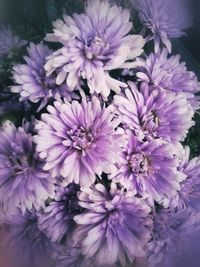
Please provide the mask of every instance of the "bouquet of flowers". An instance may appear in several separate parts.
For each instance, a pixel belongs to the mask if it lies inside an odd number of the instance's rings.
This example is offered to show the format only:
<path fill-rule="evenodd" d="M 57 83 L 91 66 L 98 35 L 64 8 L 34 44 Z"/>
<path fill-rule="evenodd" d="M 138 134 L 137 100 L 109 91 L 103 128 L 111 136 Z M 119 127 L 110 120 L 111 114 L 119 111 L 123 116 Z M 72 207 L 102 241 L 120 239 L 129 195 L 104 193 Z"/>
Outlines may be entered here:
<path fill-rule="evenodd" d="M 2 82 L 0 114 L 2 115 L 0 135 L 0 196 L 1 212 L 0 221 L 4 234 L 4 248 L 9 256 L 11 267 L 125 267 L 132 266 L 163 267 L 194 266 L 199 253 L 200 235 L 200 156 L 191 154 L 187 138 L 190 129 L 195 125 L 194 115 L 200 107 L 200 85 L 195 74 L 187 68 L 180 56 L 173 53 L 172 39 L 181 37 L 191 24 L 191 17 L 183 0 L 142 0 L 120 1 L 90 0 L 80 2 L 79 9 L 76 13 L 68 14 L 66 9 L 62 17 L 53 22 L 53 30 L 45 36 L 34 42 L 23 40 L 14 34 L 10 26 L 2 25 L 0 29 L 0 52 L 1 62 L 7 61 L 11 67 L 6 88 L 4 77 Z M 19 60 L 14 59 L 18 52 L 23 50 L 23 57 Z M 1 64 L 1 76 L 5 75 Z M 9 118 L 10 111 L 16 115 Z"/>

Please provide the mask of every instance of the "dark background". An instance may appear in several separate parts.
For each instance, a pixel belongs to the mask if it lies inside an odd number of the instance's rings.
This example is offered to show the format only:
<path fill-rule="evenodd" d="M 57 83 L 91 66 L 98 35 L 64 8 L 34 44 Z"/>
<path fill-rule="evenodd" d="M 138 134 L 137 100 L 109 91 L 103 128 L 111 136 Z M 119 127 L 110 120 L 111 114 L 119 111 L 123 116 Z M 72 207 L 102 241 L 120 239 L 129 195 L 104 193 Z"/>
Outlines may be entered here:
<path fill-rule="evenodd" d="M 57 18 L 62 16 L 63 11 L 69 14 L 81 11 L 86 0 L 0 0 L 0 23 L 4 23 L 11 24 L 13 29 L 17 32 L 19 36 L 30 41 L 36 41 L 41 40 L 41 38 L 45 36 L 45 33 L 51 31 L 51 22 Z M 187 35 L 183 38 L 174 43 L 175 52 L 179 52 L 183 54 L 184 60 L 186 60 L 189 68 L 197 73 L 198 77 L 200 77 L 200 0 L 188 0 L 189 5 L 190 5 L 193 12 L 194 18 L 194 26 L 187 31 Z M 128 0 L 120 0 L 121 3 L 125 5 Z"/>
<path fill-rule="evenodd" d="M 71 15 L 74 12 L 79 12 L 82 10 L 84 2 L 87 0 L 0 0 L 0 23 L 4 23 L 11 24 L 14 29 L 22 38 L 27 39 L 34 41 L 41 40 L 41 37 L 44 37 L 46 32 L 51 31 L 51 22 L 57 18 L 62 16 L 62 12 L 66 12 Z M 199 68 L 199 77 L 200 75 L 200 68 L 197 63 L 200 63 L 200 0 L 187 0 L 192 9 L 194 16 L 194 26 L 187 31 L 187 36 L 180 40 L 181 43 L 179 48 L 177 44 L 175 44 L 175 49 L 186 49 L 191 55 L 192 64 L 192 68 Z M 129 0 L 119 0 L 123 4 Z"/>
<path fill-rule="evenodd" d="M 193 12 L 194 18 L 194 26 L 190 29 L 187 32 L 187 36 L 184 38 L 182 40 L 186 46 L 187 48 L 192 54 L 197 61 L 200 62 L 200 1 L 198 0 L 189 0 L 191 4 Z"/>

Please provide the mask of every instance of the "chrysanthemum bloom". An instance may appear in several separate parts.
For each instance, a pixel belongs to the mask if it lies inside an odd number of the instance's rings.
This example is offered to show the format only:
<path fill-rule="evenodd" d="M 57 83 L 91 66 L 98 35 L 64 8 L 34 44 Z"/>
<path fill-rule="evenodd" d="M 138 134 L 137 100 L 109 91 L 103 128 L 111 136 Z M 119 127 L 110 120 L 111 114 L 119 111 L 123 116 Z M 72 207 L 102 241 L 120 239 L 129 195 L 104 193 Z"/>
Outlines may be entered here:
<path fill-rule="evenodd" d="M 81 244 L 82 253 L 87 257 L 85 258 L 95 257 L 97 264 L 104 266 L 107 264 L 112 266 L 118 262 L 123 266 L 127 266 L 126 263 L 129 262 L 133 263 L 136 257 L 140 257 L 145 255 L 145 248 L 150 237 L 151 219 L 149 215 L 150 209 L 141 199 L 134 197 L 132 193 L 127 193 L 117 190 L 117 186 L 114 184 L 111 185 L 111 190 L 109 191 L 101 184 L 96 184 L 95 186 L 89 189 L 82 189 L 83 192 L 79 196 L 80 201 L 79 203 L 83 208 L 87 209 L 83 214 L 75 216 L 74 219 L 79 226 L 74 233 L 74 238 L 75 244 Z"/>
<path fill-rule="evenodd" d="M 63 47 L 50 56 L 45 66 L 48 76 L 59 68 L 59 73 L 57 77 L 57 85 L 61 84 L 66 81 L 68 86 L 72 91 L 78 85 L 81 78 L 86 80 L 90 89 L 90 93 L 100 93 L 106 100 L 112 88 L 115 92 L 120 92 L 120 87 L 126 87 L 126 85 L 110 76 L 109 71 L 121 68 L 133 68 L 137 63 L 132 61 L 143 52 L 144 40 L 141 35 L 131 35 L 129 34 L 133 26 L 129 20 L 130 16 L 129 12 L 115 5 L 111 6 L 108 1 L 90 0 L 86 8 L 85 14 L 74 14 L 73 17 L 64 16 L 64 21 L 58 20 L 54 23 L 54 34 L 48 34 L 46 40 L 63 43 Z"/>
<path fill-rule="evenodd" d="M 186 179 L 180 183 L 180 191 L 178 191 L 176 197 L 172 198 L 171 203 L 170 205 L 174 207 L 175 208 L 182 209 L 188 207 L 192 208 L 198 211 L 200 211 L 200 157 L 196 157 L 190 160 L 190 151 L 189 147 L 185 147 L 185 148 L 182 155 L 181 162 L 179 168 L 185 175 Z"/>
<path fill-rule="evenodd" d="M 42 43 L 36 44 L 31 43 L 27 50 L 29 55 L 24 57 L 26 64 L 18 64 L 13 67 L 13 78 L 16 85 L 11 86 L 11 91 L 15 93 L 20 93 L 20 101 L 27 100 L 27 99 L 34 103 L 41 102 L 41 108 L 45 106 L 50 98 L 57 99 L 57 100 L 64 96 L 66 98 L 71 101 L 71 97 L 75 97 L 76 95 L 70 92 L 66 84 L 60 85 L 56 85 L 56 77 L 57 73 L 53 72 L 49 77 L 46 77 L 46 72 L 44 68 L 45 62 L 46 64 L 46 59 L 52 52 L 47 46 Z"/>
<path fill-rule="evenodd" d="M 154 40 L 155 45 L 155 49 L 157 52 L 162 42 L 166 47 L 171 53 L 171 45 L 170 38 L 178 38 L 186 34 L 183 32 L 192 25 L 191 16 L 186 5 L 186 1 L 178 0 L 175 1 L 171 0 L 131 0 L 136 9 L 139 11 L 139 16 L 141 20 L 145 27 L 151 31 L 152 37 Z"/>
<path fill-rule="evenodd" d="M 65 239 L 69 240 L 75 225 L 72 217 L 78 214 L 83 210 L 78 204 L 77 193 L 80 187 L 74 184 L 71 184 L 67 187 L 58 187 L 56 194 L 55 199 L 51 201 L 49 205 L 45 208 L 43 213 L 39 217 L 39 221 L 40 229 L 42 229 L 53 242 L 62 241 L 65 237 Z"/>
<path fill-rule="evenodd" d="M 121 158 L 116 165 L 116 169 L 115 170 L 110 177 L 110 179 L 113 179 L 119 182 L 128 189 L 131 189 L 143 196 L 147 196 L 150 200 L 154 200 L 160 202 L 164 198 L 169 198 L 175 195 L 180 188 L 179 184 L 185 176 L 177 170 L 178 166 L 178 160 L 176 156 L 176 151 L 175 147 L 171 144 L 158 139 L 150 142 L 140 143 L 139 142 L 132 132 L 128 131 L 128 139 L 127 146 L 121 154 Z"/>
<path fill-rule="evenodd" d="M 55 267 L 55 262 L 53 263 L 54 254 L 57 250 L 57 246 L 50 241 L 43 232 L 39 229 L 37 216 L 35 212 L 31 213 L 27 212 L 23 214 L 17 209 L 16 211 L 7 215 L 5 219 L 5 223 L 9 228 L 9 232 L 7 236 L 6 244 L 13 254 L 13 259 L 15 259 L 15 267 L 26 267 L 28 266 L 33 267 Z"/>
<path fill-rule="evenodd" d="M 139 59 L 142 66 L 136 76 L 141 80 L 147 82 L 160 89 L 172 91 L 178 93 L 184 93 L 186 97 L 192 105 L 194 109 L 196 108 L 198 109 L 200 105 L 199 102 L 199 97 L 195 97 L 196 93 L 200 92 L 200 85 L 194 72 L 188 71 L 185 62 L 180 62 L 180 55 L 173 55 L 169 57 L 166 49 L 164 49 L 160 52 L 156 53 L 152 53 L 144 60 Z"/>
<path fill-rule="evenodd" d="M 0 202 L 2 202 L 6 211 L 20 207 L 24 211 L 26 208 L 30 210 L 33 206 L 37 208 L 44 205 L 44 201 L 49 197 L 54 197 L 54 186 L 53 181 L 50 175 L 42 169 L 43 163 L 39 159 L 35 150 L 32 138 L 32 135 L 27 132 L 27 125 L 17 128 L 11 122 L 7 121 L 3 126 L 0 132 Z"/>
<path fill-rule="evenodd" d="M 1 25 L 0 26 L 0 58 L 6 56 L 12 56 L 12 53 L 16 50 L 20 48 L 26 44 L 27 42 L 24 40 L 20 40 L 20 38 L 19 37 L 14 35 L 10 27 L 9 26 Z"/>
<path fill-rule="evenodd" d="M 182 266 L 184 265 L 179 265 L 179 261 L 183 258 L 185 253 L 189 253 L 191 249 L 190 245 L 197 233 L 199 237 L 199 215 L 192 213 L 190 209 L 185 209 L 176 213 L 172 212 L 167 209 L 162 209 L 158 214 L 154 214 L 154 218 L 152 239 L 149 244 L 148 259 L 148 267 L 161 267 L 159 266 L 167 267 L 173 267 Z"/>
<path fill-rule="evenodd" d="M 151 140 L 157 138 L 162 138 L 169 141 L 183 141 L 190 127 L 194 125 L 192 119 L 194 112 L 184 96 L 170 92 L 157 90 L 145 83 L 142 84 L 139 91 L 133 82 L 129 82 L 130 89 L 126 89 L 121 95 L 115 95 L 114 102 L 117 108 L 122 121 L 127 128 L 131 129 L 140 141 Z"/>
<path fill-rule="evenodd" d="M 62 175 L 65 179 L 65 185 L 74 182 L 83 186 L 90 186 L 96 180 L 96 174 L 100 176 L 104 172 L 110 172 L 114 163 L 119 159 L 119 152 L 123 142 L 123 131 L 120 131 L 121 128 L 117 128 L 119 122 L 114 120 L 113 106 L 106 107 L 102 106 L 99 99 L 94 95 L 91 100 L 88 102 L 84 96 L 81 104 L 77 101 L 67 102 L 63 103 L 59 102 L 55 102 L 54 106 L 48 106 L 47 109 L 50 114 L 42 114 L 41 119 L 43 119 L 36 124 L 36 130 L 38 131 L 38 135 L 34 139 L 37 144 L 37 150 L 41 158 L 46 160 L 46 163 L 44 167 L 45 170 L 50 171 L 53 177 Z"/>

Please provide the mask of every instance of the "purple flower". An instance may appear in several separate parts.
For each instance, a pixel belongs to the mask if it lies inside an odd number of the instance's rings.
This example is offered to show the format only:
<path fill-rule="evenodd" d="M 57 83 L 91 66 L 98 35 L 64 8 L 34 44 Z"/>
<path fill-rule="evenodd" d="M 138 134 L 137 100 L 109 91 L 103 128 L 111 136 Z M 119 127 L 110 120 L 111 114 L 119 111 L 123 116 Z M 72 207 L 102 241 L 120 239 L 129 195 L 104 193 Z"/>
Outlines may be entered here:
<path fill-rule="evenodd" d="M 194 213 L 189 209 L 185 209 L 176 213 L 171 211 L 167 209 L 161 209 L 158 214 L 154 214 L 154 218 L 152 239 L 149 244 L 148 259 L 148 267 L 161 267 L 159 266 L 167 267 L 171 267 L 184 266 L 179 264 L 179 262 L 186 252 L 187 254 L 191 249 L 190 245 L 193 239 L 194 242 L 194 238 L 197 233 L 199 237 L 199 215 Z"/>
<path fill-rule="evenodd" d="M 70 93 L 66 84 L 60 85 L 56 85 L 56 77 L 57 73 L 53 72 L 49 77 L 46 77 L 46 72 L 44 68 L 46 62 L 46 58 L 53 52 L 49 48 L 42 43 L 36 44 L 31 43 L 28 49 L 28 56 L 24 57 L 26 64 L 18 64 L 13 67 L 13 79 L 17 85 L 11 86 L 11 91 L 15 93 L 20 93 L 20 101 L 27 100 L 27 99 L 34 103 L 41 101 L 41 108 L 45 106 L 50 98 L 53 98 L 59 100 L 62 96 L 70 100 L 77 95 Z"/>
<path fill-rule="evenodd" d="M 54 267 L 56 264 L 52 261 L 55 257 L 57 249 L 56 245 L 50 242 L 50 241 L 43 232 L 39 229 L 38 224 L 38 219 L 36 214 L 34 211 L 33 213 L 27 212 L 24 215 L 21 211 L 17 209 L 15 212 L 11 213 L 5 217 L 4 223 L 8 226 L 9 231 L 6 238 L 6 245 L 12 252 L 12 256 L 15 260 L 15 267 L 24 267 L 28 266 L 33 267 Z"/>
<path fill-rule="evenodd" d="M 20 38 L 19 37 L 14 35 L 10 27 L 11 26 L 0 25 L 0 58 L 6 56 L 11 57 L 13 52 L 18 49 L 25 45 L 27 42 L 24 40 L 20 40 Z"/>
<path fill-rule="evenodd" d="M 127 146 L 121 154 L 121 158 L 116 165 L 115 171 L 111 174 L 110 178 L 121 183 L 125 188 L 133 190 L 143 196 L 155 201 L 160 202 L 164 198 L 169 198 L 176 195 L 176 191 L 180 189 L 180 183 L 185 176 L 177 170 L 178 166 L 178 160 L 176 154 L 176 148 L 171 144 L 158 139 L 150 142 L 140 143 L 131 131 L 127 131 L 128 140 L 127 142 Z"/>
<path fill-rule="evenodd" d="M 184 62 L 180 62 L 180 55 L 173 55 L 168 58 L 168 53 L 166 49 L 164 49 L 160 52 L 156 53 L 152 53 L 144 60 L 140 62 L 143 66 L 137 74 L 137 77 L 141 80 L 147 82 L 160 89 L 172 91 L 178 93 L 184 93 L 186 97 L 195 109 L 199 109 L 199 98 L 194 95 L 200 91 L 200 85 L 194 72 L 188 71 Z"/>
<path fill-rule="evenodd" d="M 182 155 L 179 170 L 185 174 L 185 180 L 181 182 L 180 187 L 180 191 L 178 191 L 176 196 L 171 200 L 170 205 L 172 207 L 180 209 L 185 209 L 183 208 L 189 207 L 195 209 L 196 211 L 200 211 L 200 157 L 196 157 L 190 160 L 190 151 L 189 147 L 185 147 L 185 149 L 182 149 Z"/>
<path fill-rule="evenodd" d="M 27 124 L 17 129 L 11 122 L 7 121 L 3 126 L 0 133 L 0 201 L 3 203 L 5 211 L 12 210 L 19 206 L 24 211 L 33 207 L 37 208 L 43 206 L 46 199 L 54 196 L 54 186 L 53 181 L 50 175 L 42 169 L 43 163 L 39 159 L 35 150 L 31 134 L 27 132 Z"/>
<path fill-rule="evenodd" d="M 140 91 L 136 88 L 135 83 L 129 82 L 130 89 L 126 89 L 123 94 L 115 96 L 114 101 L 115 105 L 117 106 L 118 112 L 123 123 L 126 127 L 132 130 L 137 137 L 139 141 L 150 140 L 157 138 L 162 138 L 169 141 L 183 141 L 190 127 L 194 125 L 192 118 L 194 113 L 184 96 L 175 94 L 175 93 L 165 91 L 157 90 L 145 83 L 141 84 Z"/>
<path fill-rule="evenodd" d="M 101 184 L 96 184 L 92 189 L 82 189 L 82 192 L 79 197 L 81 206 L 87 210 L 83 214 L 75 216 L 74 219 L 79 226 L 74 233 L 74 238 L 75 244 L 81 244 L 82 253 L 87 258 L 91 258 L 95 257 L 96 263 L 103 266 L 107 264 L 112 266 L 118 262 L 123 266 L 127 266 L 126 263 L 129 262 L 133 263 L 136 257 L 144 256 L 145 252 L 145 248 L 150 237 L 151 219 L 149 215 L 150 209 L 141 199 L 134 197 L 132 193 L 127 193 L 117 190 L 117 186 L 114 184 L 111 185 L 111 190 L 109 191 Z"/>
<path fill-rule="evenodd" d="M 81 78 L 86 80 L 92 94 L 95 92 L 102 95 L 106 100 L 112 88 L 115 92 L 120 92 L 120 87 L 126 87 L 126 85 L 110 76 L 109 71 L 121 68 L 133 68 L 137 63 L 132 61 L 143 52 L 144 40 L 141 35 L 129 35 L 132 28 L 132 24 L 129 20 L 130 14 L 128 10 L 124 10 L 116 5 L 111 6 L 108 1 L 91 0 L 86 7 L 85 14 L 74 14 L 73 17 L 64 16 L 64 21 L 58 20 L 54 23 L 54 34 L 48 34 L 46 39 L 50 41 L 63 43 L 63 47 L 50 56 L 45 67 L 48 75 L 59 68 L 59 73 L 56 81 L 58 85 L 65 81 L 70 89 L 73 90 L 77 87 Z"/>
<path fill-rule="evenodd" d="M 80 213 L 82 209 L 78 204 L 77 193 L 80 187 L 74 184 L 71 184 L 67 187 L 58 187 L 56 194 L 55 199 L 51 201 L 49 205 L 45 208 L 43 213 L 39 217 L 39 221 L 40 229 L 43 230 L 52 241 L 52 242 L 61 241 L 65 238 L 69 240 L 75 225 L 73 220 L 73 216 Z"/>
<path fill-rule="evenodd" d="M 36 124 L 36 130 L 38 131 L 38 135 L 34 139 L 37 144 L 37 150 L 39 153 L 41 158 L 47 160 L 43 170 L 50 171 L 53 177 L 62 175 L 65 179 L 64 185 L 74 182 L 83 186 L 89 186 L 95 182 L 96 174 L 100 176 L 104 172 L 110 172 L 114 164 L 119 159 L 119 152 L 121 148 L 123 139 L 123 132 L 118 127 L 118 122 L 114 120 L 113 106 L 106 107 L 102 106 L 98 98 L 94 96 L 88 102 L 84 96 L 81 104 L 77 101 L 67 102 L 63 103 L 55 101 L 54 106 L 48 106 L 47 109 L 50 113 L 46 114 L 42 114 L 42 120 Z"/>
<path fill-rule="evenodd" d="M 155 49 L 157 52 L 160 46 L 160 42 L 164 44 L 171 53 L 171 45 L 170 38 L 178 38 L 184 35 L 184 31 L 192 25 L 191 18 L 187 5 L 186 6 L 186 1 L 178 0 L 173 1 L 173 0 L 131 0 L 136 9 L 138 10 L 140 19 L 144 26 L 151 31 L 152 35 L 151 35 L 154 40 L 155 44 Z"/>

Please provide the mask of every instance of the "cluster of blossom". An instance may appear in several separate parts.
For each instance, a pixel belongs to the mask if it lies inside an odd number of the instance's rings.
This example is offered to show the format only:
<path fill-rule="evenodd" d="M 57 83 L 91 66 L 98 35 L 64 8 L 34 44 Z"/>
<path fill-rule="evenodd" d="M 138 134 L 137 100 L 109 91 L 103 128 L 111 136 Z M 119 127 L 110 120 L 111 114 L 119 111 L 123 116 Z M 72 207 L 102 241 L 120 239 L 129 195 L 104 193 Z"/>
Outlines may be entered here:
<path fill-rule="evenodd" d="M 194 123 L 193 117 L 200 104 L 199 99 L 200 85 L 194 73 L 187 70 L 186 64 L 180 60 L 180 55 L 171 55 L 171 38 L 182 37 L 185 29 L 191 25 L 190 16 L 186 14 L 183 1 L 149 0 L 131 1 L 132 6 L 139 15 L 142 32 L 134 32 L 130 11 L 104 0 L 91 0 L 86 4 L 84 13 L 71 16 L 65 15 L 53 23 L 53 33 L 47 35 L 44 41 L 60 43 L 60 48 L 52 51 L 45 42 L 29 44 L 23 64 L 13 65 L 13 84 L 10 88 L 11 92 L 18 94 L 21 102 L 28 101 L 36 107 L 33 121 L 23 121 L 20 127 L 15 126 L 11 121 L 7 121 L 2 125 L 0 133 L 0 201 L 2 208 L 1 222 L 6 228 L 6 244 L 13 259 L 15 267 L 114 267 L 139 266 L 141 261 L 151 267 L 177 267 L 181 261 L 187 262 L 186 255 L 194 254 L 195 248 L 199 248 L 200 224 L 200 157 L 191 159 L 189 147 L 184 147 L 183 142 Z M 19 46 L 26 44 L 12 35 L 11 30 L 3 28 L 0 33 L 6 41 L 0 43 L 0 55 L 8 54 L 15 44 Z M 149 47 L 155 48 L 149 52 Z"/>

